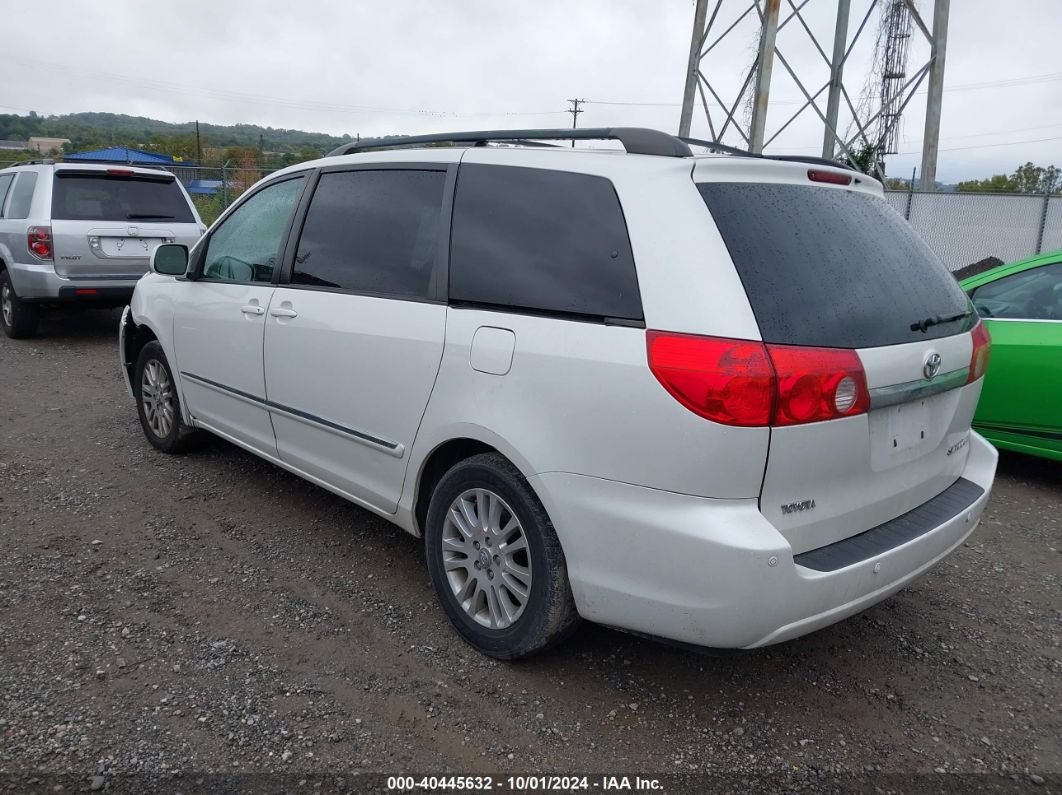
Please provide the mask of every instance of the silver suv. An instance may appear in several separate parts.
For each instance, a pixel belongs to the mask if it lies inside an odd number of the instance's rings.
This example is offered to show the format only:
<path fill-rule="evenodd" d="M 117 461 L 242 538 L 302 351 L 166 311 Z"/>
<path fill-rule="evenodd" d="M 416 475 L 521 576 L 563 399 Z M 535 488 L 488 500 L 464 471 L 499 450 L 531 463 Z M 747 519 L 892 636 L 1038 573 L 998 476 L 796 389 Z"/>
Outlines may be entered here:
<path fill-rule="evenodd" d="M 997 454 L 970 426 L 989 352 L 988 336 L 964 293 L 932 252 L 883 198 L 879 182 L 833 163 L 693 152 L 688 142 L 648 129 L 579 130 L 577 137 L 618 139 L 627 152 L 513 144 L 524 139 L 567 140 L 572 131 L 464 133 L 363 142 L 274 174 L 247 192 L 194 248 L 160 245 L 121 322 L 120 355 L 145 435 L 161 451 L 178 452 L 208 430 L 423 537 L 430 577 L 443 609 L 462 637 L 486 654 L 509 659 L 539 650 L 569 633 L 579 618 L 698 646 L 750 649 L 794 638 L 858 612 L 905 586 L 959 546 L 977 524 L 993 483 Z"/>
<path fill-rule="evenodd" d="M 8 337 L 21 338 L 34 334 L 42 306 L 57 304 L 120 306 L 128 302 L 137 279 L 148 270 L 150 253 L 160 243 L 194 244 L 205 229 L 189 197 L 174 175 L 160 170 L 96 164 L 65 164 L 44 160 L 0 170 L 0 323 Z"/>

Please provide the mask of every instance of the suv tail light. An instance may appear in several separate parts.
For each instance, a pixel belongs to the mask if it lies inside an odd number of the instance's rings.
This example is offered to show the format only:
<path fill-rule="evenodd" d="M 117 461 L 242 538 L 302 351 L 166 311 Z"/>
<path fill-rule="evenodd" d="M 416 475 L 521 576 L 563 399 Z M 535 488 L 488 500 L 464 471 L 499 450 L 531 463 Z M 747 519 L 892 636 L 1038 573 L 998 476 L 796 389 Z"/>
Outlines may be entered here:
<path fill-rule="evenodd" d="M 45 260 L 49 260 L 53 259 L 52 233 L 50 226 L 32 226 L 27 229 L 27 245 L 30 252 L 40 259 Z"/>
<path fill-rule="evenodd" d="M 972 338 L 973 346 L 967 383 L 971 383 L 984 375 L 988 364 L 991 347 L 991 340 L 989 332 L 983 322 L 979 322 L 972 332 Z"/>
<path fill-rule="evenodd" d="M 780 426 L 822 421 L 865 413 L 869 407 L 869 393 L 863 368 L 855 351 L 765 344 L 761 342 L 647 331 L 647 346 L 650 369 L 667 391 L 687 408 L 702 417 L 724 424 L 736 426 Z"/>

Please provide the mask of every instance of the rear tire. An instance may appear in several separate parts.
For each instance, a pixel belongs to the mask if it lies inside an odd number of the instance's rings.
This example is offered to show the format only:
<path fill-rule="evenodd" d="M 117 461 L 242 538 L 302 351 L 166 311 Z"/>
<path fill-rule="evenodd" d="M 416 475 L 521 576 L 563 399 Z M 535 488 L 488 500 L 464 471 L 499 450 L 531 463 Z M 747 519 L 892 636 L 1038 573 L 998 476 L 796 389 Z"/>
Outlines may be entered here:
<path fill-rule="evenodd" d="M 484 453 L 469 458 L 453 466 L 438 483 L 430 501 L 425 530 L 426 557 L 432 584 L 446 614 L 463 639 L 484 654 L 506 661 L 534 654 L 562 641 L 577 627 L 579 620 L 568 580 L 565 557 L 547 513 L 519 471 L 499 453 Z"/>
<path fill-rule="evenodd" d="M 13 339 L 23 339 L 31 336 L 35 333 L 39 323 L 40 309 L 37 305 L 22 300 L 16 294 L 8 271 L 4 268 L 0 273 L 0 325 L 7 336 Z"/>
<path fill-rule="evenodd" d="M 186 425 L 183 420 L 175 381 L 161 345 L 156 341 L 150 341 L 142 348 L 134 368 L 133 388 L 137 403 L 138 414 L 143 431 L 149 442 L 160 451 L 172 454 L 187 452 L 195 447 L 202 440 L 203 432 Z"/>

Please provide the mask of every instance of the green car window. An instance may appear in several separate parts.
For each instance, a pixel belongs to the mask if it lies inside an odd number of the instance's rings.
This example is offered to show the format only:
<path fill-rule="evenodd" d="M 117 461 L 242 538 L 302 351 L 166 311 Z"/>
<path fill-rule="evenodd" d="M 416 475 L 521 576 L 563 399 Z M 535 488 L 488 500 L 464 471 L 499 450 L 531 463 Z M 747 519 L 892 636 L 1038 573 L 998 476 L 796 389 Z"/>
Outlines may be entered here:
<path fill-rule="evenodd" d="M 1009 319 L 1036 320 L 1062 320 L 1062 262 L 1057 262 L 1017 273 L 980 286 L 973 291 L 971 298 L 977 310 L 983 317 Z"/>

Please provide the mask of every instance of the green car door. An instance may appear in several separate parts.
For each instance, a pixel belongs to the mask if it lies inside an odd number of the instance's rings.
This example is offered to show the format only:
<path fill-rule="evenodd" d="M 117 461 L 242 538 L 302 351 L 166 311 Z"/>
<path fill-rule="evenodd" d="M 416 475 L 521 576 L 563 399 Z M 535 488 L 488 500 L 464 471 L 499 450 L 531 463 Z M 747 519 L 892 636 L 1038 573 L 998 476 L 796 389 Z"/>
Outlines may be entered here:
<path fill-rule="evenodd" d="M 1053 254 L 1002 266 L 962 282 L 989 330 L 992 340 L 991 356 L 980 401 L 974 419 L 974 426 L 999 448 L 1062 460 L 1062 254 Z"/>

